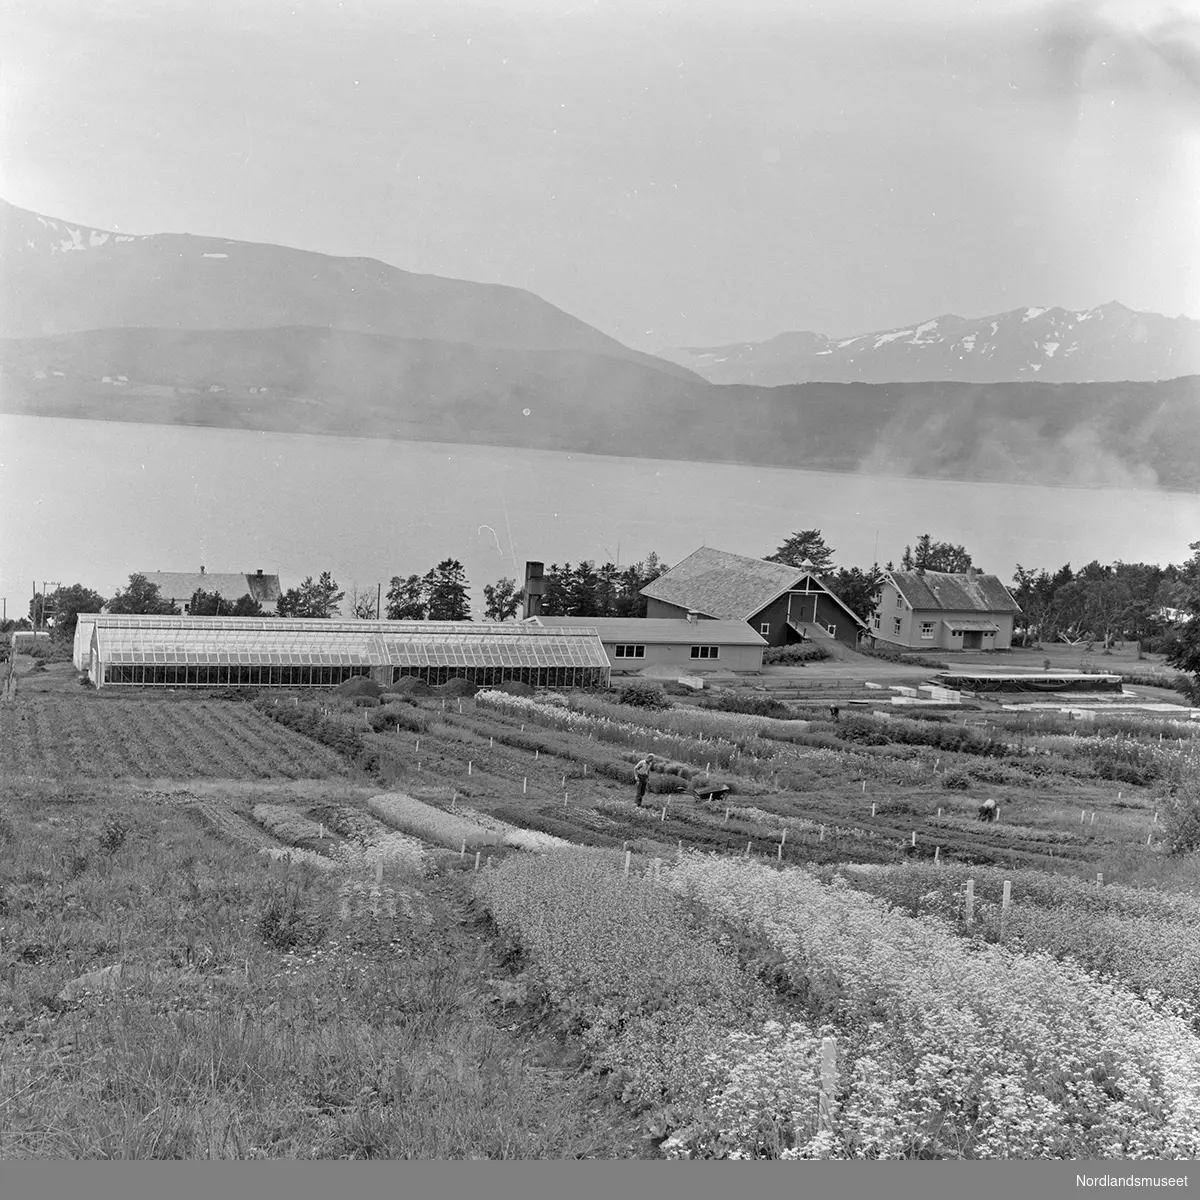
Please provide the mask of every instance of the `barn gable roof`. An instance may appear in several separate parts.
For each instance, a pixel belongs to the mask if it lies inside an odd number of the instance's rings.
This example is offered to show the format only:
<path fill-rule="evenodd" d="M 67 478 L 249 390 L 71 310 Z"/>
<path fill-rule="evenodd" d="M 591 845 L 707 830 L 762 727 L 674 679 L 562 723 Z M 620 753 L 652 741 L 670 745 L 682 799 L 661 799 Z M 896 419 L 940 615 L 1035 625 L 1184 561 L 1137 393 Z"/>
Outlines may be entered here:
<path fill-rule="evenodd" d="M 1020 614 L 1020 607 L 997 576 L 980 573 L 954 573 L 927 571 L 891 571 L 888 577 L 913 610 L 929 610 Z"/>
<path fill-rule="evenodd" d="M 780 596 L 795 588 L 807 578 L 813 580 L 860 625 L 864 624 L 825 584 L 813 570 L 748 557 L 708 547 L 701 547 L 661 576 L 641 589 L 641 595 L 695 611 L 709 617 L 726 620 L 748 620 Z"/>
<path fill-rule="evenodd" d="M 764 647 L 767 641 L 744 621 L 715 619 L 692 623 L 682 618 L 559 617 L 539 615 L 529 619 L 549 628 L 575 627 L 595 630 L 603 642 L 680 645 L 701 642 Z"/>

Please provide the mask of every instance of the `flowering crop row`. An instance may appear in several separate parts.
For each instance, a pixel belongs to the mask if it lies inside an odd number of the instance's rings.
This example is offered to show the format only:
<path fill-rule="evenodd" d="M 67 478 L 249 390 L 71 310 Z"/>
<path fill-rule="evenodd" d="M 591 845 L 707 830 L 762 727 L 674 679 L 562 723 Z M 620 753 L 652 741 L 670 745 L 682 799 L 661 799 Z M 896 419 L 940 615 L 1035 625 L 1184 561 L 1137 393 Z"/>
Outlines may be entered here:
<path fill-rule="evenodd" d="M 465 807 L 459 810 L 463 818 L 475 823 L 481 828 L 495 833 L 499 838 L 502 845 L 539 853 L 572 847 L 573 843 L 545 832 L 521 827 L 502 820 L 489 814 L 485 814 Z"/>
<path fill-rule="evenodd" d="M 1167 999 L 1143 999 L 1042 952 L 1019 955 L 988 945 L 969 950 L 940 920 L 916 920 L 847 887 L 825 886 L 801 869 L 775 870 L 742 861 L 688 855 L 666 875 L 669 888 L 784 955 L 795 987 L 813 1011 L 857 1032 L 844 1057 L 835 1120 L 838 1153 L 854 1157 L 939 1156 L 1061 1158 L 1194 1157 L 1200 1150 L 1200 1042 Z"/>
<path fill-rule="evenodd" d="M 368 808 L 384 822 L 404 832 L 452 849 L 460 849 L 463 842 L 472 848 L 498 844 L 498 838 L 476 824 L 400 793 L 389 793 L 368 798 Z"/>
<path fill-rule="evenodd" d="M 320 840 L 320 826 L 288 806 L 265 803 L 254 805 L 252 812 L 253 820 L 268 830 L 282 841 L 296 843 Z"/>
<path fill-rule="evenodd" d="M 340 869 L 341 864 L 323 855 L 303 849 L 294 847 L 281 848 L 277 847 L 263 847 L 258 853 L 277 862 L 288 862 L 308 865 L 322 871 L 335 871 Z"/>
<path fill-rule="evenodd" d="M 1003 881 L 1011 883 L 1011 904 L 1005 919 L 1005 938 L 1009 945 L 1046 951 L 1118 980 L 1143 995 L 1155 992 L 1194 1003 L 1200 995 L 1200 899 L 1113 885 L 1100 886 L 1068 876 L 1052 876 L 1041 872 L 946 865 L 907 864 L 846 874 L 853 887 L 889 902 L 938 915 L 956 924 L 960 932 L 994 941 L 999 939 Z M 969 930 L 963 925 L 965 882 L 974 878 L 977 899 L 974 924 Z M 1192 1014 L 1193 1028 L 1199 1024 Z"/>
<path fill-rule="evenodd" d="M 539 858 L 511 858 L 477 878 L 478 892 L 501 930 L 515 940 L 532 961 L 549 999 L 582 1028 L 582 1037 L 596 1067 L 617 1072 L 626 1083 L 626 1099 L 665 1108 L 670 1125 L 711 1129 L 705 1114 L 706 1099 L 723 1094 L 740 1047 L 730 1036 L 760 1027 L 776 1013 L 763 988 L 709 940 L 688 930 L 669 894 L 645 878 L 622 876 L 617 855 L 577 849 Z"/>

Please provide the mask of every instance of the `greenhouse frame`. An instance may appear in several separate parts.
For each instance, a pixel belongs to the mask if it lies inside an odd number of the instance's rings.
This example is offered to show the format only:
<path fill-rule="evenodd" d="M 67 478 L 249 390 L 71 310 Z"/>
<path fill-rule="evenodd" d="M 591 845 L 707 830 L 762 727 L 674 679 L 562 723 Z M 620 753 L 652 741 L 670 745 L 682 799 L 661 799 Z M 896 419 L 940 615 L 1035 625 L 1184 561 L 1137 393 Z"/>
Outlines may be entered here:
<path fill-rule="evenodd" d="M 552 687 L 607 687 L 610 679 L 609 661 L 596 631 L 588 628 L 546 629 L 513 623 L 350 621 L 312 619 L 151 617 L 93 615 L 87 674 L 97 688 L 118 687 L 192 689 L 220 687 L 285 688 L 329 688 L 361 675 L 386 685 L 408 675 L 436 685 L 457 677 L 486 687 L 509 681 Z"/>

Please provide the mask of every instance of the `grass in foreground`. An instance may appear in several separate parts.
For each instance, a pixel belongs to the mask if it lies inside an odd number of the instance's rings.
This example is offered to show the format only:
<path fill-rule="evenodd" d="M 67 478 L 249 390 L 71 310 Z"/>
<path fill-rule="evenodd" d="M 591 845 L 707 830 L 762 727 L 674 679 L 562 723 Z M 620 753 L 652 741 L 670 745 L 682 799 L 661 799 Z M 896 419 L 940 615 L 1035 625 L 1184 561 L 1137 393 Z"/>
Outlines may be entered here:
<path fill-rule="evenodd" d="M 272 868 L 249 850 L 214 838 L 180 806 L 147 803 L 120 785 L 65 789 L 12 782 L 0 835 L 3 988 L 0 993 L 0 1158 L 512 1158 L 633 1157 L 643 1149 L 630 1119 L 564 1066 L 561 1042 L 521 1032 L 499 995 L 514 996 L 490 943 L 462 919 L 458 879 L 388 871 L 381 887 L 371 880 L 357 887 L 304 869 Z M 71 981 L 119 963 L 122 973 L 94 976 L 89 989 Z"/>

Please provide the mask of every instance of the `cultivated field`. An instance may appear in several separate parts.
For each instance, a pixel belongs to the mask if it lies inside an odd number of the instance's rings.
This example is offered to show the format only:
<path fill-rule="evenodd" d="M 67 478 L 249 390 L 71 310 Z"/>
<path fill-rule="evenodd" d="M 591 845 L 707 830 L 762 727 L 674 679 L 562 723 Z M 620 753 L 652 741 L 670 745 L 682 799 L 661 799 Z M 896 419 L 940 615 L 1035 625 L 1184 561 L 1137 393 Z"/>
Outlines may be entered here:
<path fill-rule="evenodd" d="M 1060 716 L 962 710 L 874 716 L 765 705 L 743 690 L 737 713 L 682 695 L 661 711 L 618 703 L 618 696 L 487 693 L 234 699 L 93 693 L 66 666 L 23 679 L 0 708 L 2 747 L 0 1157 L 1194 1157 L 1200 1153 L 1200 1020 L 1190 1006 L 1200 985 L 1200 874 L 1194 857 L 1167 854 L 1173 798 L 1193 785 L 1200 736 L 1194 723 L 1145 718 L 1073 723 Z M 644 808 L 633 805 L 632 764 L 647 751 L 658 757 Z M 1000 802 L 997 824 L 975 819 L 982 798 Z M 709 801 L 691 791 L 702 782 L 730 789 Z"/>

